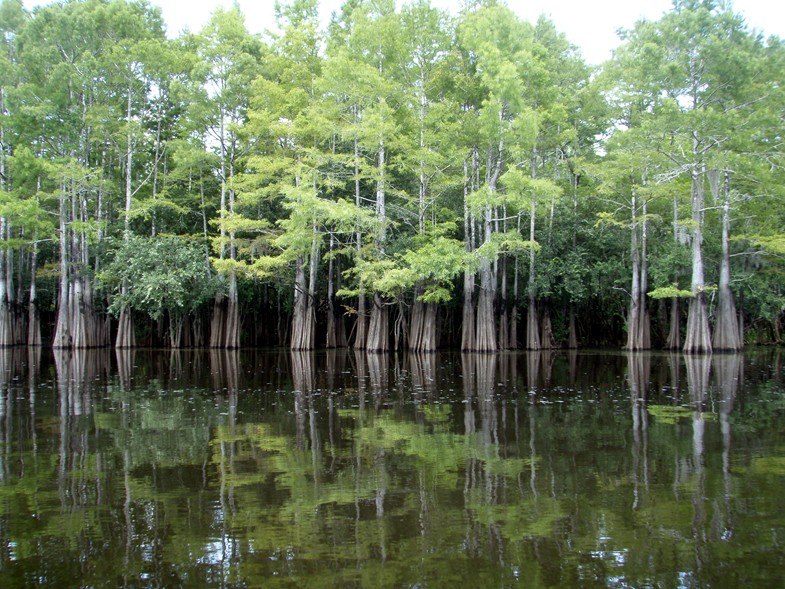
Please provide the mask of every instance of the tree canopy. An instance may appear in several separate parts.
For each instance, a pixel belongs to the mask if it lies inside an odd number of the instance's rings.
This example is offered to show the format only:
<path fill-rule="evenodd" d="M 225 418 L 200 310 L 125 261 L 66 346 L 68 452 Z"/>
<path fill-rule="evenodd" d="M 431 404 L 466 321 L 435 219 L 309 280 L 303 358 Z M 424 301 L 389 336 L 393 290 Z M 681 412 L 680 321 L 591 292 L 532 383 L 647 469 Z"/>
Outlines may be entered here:
<path fill-rule="evenodd" d="M 425 352 L 446 345 L 473 351 L 588 345 L 683 348 L 687 353 L 739 348 L 745 343 L 780 342 L 785 307 L 782 120 L 785 52 L 780 38 L 764 39 L 725 3 L 712 0 L 678 0 L 658 21 L 643 20 L 624 32 L 613 58 L 597 69 L 586 64 L 577 48 L 546 17 L 527 23 L 501 2 L 471 2 L 454 15 L 421 0 L 407 2 L 347 0 L 326 28 L 319 25 L 317 0 L 294 0 L 276 3 L 277 32 L 252 35 L 238 7 L 217 9 L 202 30 L 167 38 L 160 10 L 148 1 L 72 0 L 25 10 L 20 0 L 1 0 L 0 22 L 0 346 L 45 341 L 57 347 L 157 345 L 155 330 L 142 329 L 143 341 L 134 339 L 132 327 L 153 320 L 170 326 L 169 345 L 285 345 L 297 349 L 350 345 L 372 352 L 404 347 Z"/>

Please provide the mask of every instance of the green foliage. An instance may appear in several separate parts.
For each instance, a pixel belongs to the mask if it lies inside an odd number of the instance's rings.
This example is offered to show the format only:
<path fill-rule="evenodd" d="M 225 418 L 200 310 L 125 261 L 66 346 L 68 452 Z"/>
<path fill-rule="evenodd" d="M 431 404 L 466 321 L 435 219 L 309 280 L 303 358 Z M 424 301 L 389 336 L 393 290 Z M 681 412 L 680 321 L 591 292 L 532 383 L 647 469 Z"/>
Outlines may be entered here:
<path fill-rule="evenodd" d="M 660 299 L 679 298 L 689 298 L 695 295 L 689 290 L 679 289 L 677 284 L 675 283 L 669 286 L 657 288 L 650 291 L 646 294 L 651 298 L 656 300 Z"/>
<path fill-rule="evenodd" d="M 180 318 L 193 312 L 213 297 L 219 288 L 219 284 L 206 258 L 206 253 L 203 245 L 177 237 L 160 237 L 152 238 L 133 237 L 119 244 L 100 276 L 101 283 L 111 291 L 110 313 L 118 314 L 127 307 L 144 313 L 157 320 L 167 313 L 173 318 Z"/>
<path fill-rule="evenodd" d="M 38 268 L 54 268 L 60 258 L 58 225 L 63 226 L 65 270 L 86 278 L 102 267 L 107 237 L 134 234 L 201 235 L 212 247 L 214 272 L 264 279 L 263 291 L 287 309 L 295 264 L 318 260 L 313 288 L 318 299 L 325 295 L 327 263 L 341 264 L 344 297 L 364 292 L 444 304 L 457 296 L 459 273 L 502 260 L 492 274 L 498 295 L 506 272 L 507 298 L 524 290 L 552 309 L 567 307 L 607 326 L 625 306 L 631 271 L 630 237 L 647 224 L 647 288 L 653 298 L 679 296 L 690 269 L 689 233 L 702 229 L 706 283 L 716 282 L 722 232 L 717 177 L 730 170 L 732 287 L 750 324 L 780 322 L 783 305 L 783 161 L 780 137 L 785 50 L 780 39 L 763 40 L 723 3 L 679 2 L 657 21 L 641 21 L 625 32 L 614 58 L 594 72 L 570 42 L 546 17 L 529 24 L 500 2 L 471 2 L 456 16 L 424 2 L 347 2 L 326 31 L 320 27 L 318 0 L 283 2 L 276 7 L 277 32 L 251 35 L 239 8 L 217 9 L 203 29 L 167 40 L 160 10 L 145 2 L 91 0 L 44 5 L 29 13 L 18 0 L 4 0 L 0 14 L 0 82 L 2 86 L 3 174 L 0 214 L 11 229 L 3 238 L 6 249 L 22 255 L 20 288 L 27 287 L 30 243 L 38 243 Z M 693 188 L 707 196 L 706 208 L 693 219 L 690 196 Z M 262 304 L 250 288 L 241 304 L 246 310 Z"/>

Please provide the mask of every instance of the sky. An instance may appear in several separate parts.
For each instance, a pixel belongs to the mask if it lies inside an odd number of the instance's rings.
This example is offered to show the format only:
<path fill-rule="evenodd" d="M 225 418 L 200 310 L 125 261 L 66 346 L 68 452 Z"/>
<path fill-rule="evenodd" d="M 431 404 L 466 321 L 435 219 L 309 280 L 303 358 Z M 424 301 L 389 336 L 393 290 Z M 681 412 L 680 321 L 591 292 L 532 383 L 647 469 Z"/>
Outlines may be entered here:
<path fill-rule="evenodd" d="M 638 19 L 656 20 L 671 7 L 671 0 L 508 0 L 507 4 L 524 19 L 534 23 L 541 13 L 550 17 L 559 31 L 564 32 L 569 40 L 580 48 L 587 63 L 598 64 L 611 57 L 612 49 L 618 45 L 617 29 L 631 28 Z M 235 0 L 150 0 L 151 4 L 161 7 L 170 37 L 177 36 L 184 28 L 197 32 L 207 21 L 213 10 L 219 6 L 230 7 Z M 762 32 L 767 36 L 773 34 L 785 38 L 785 3 L 780 0 L 737 0 L 733 3 L 735 11 L 744 14 L 749 28 Z M 267 29 L 274 29 L 274 0 L 236 0 L 246 17 L 246 25 L 250 31 L 260 33 Z M 331 13 L 338 10 L 344 0 L 320 0 L 320 15 L 324 23 L 328 21 Z M 431 0 L 432 5 L 458 12 L 461 4 L 460 0 Z M 31 8 L 38 4 L 47 4 L 49 0 L 24 0 L 25 7 Z"/>

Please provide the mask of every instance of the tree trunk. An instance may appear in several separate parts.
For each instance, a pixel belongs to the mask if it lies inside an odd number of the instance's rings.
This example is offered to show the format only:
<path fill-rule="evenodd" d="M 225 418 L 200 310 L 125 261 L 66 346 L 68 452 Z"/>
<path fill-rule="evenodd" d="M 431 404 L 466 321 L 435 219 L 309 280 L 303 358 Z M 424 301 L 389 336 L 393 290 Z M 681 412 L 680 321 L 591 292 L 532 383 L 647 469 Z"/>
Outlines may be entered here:
<path fill-rule="evenodd" d="M 366 345 L 368 337 L 368 323 L 366 297 L 364 293 L 358 294 L 357 315 L 355 326 L 355 335 L 353 345 L 353 349 L 364 349 Z"/>
<path fill-rule="evenodd" d="M 335 295 L 336 290 L 336 282 L 340 280 L 340 258 L 336 258 L 331 254 L 328 266 L 328 288 L 327 299 L 328 307 L 327 322 L 326 347 L 329 349 L 346 347 L 347 343 L 344 321 L 342 315 L 340 314 L 338 302 Z M 330 252 L 333 253 L 334 247 L 334 237 L 331 232 L 330 239 Z"/>
<path fill-rule="evenodd" d="M 534 298 L 530 296 L 529 299 L 527 314 L 527 322 L 526 349 L 531 350 L 540 350 L 542 347 L 540 337 L 540 328 L 539 315 L 536 306 L 536 302 Z"/>
<path fill-rule="evenodd" d="M 233 268 L 229 277 L 229 289 L 228 293 L 225 324 L 223 348 L 230 349 L 236 349 L 240 347 L 240 329 L 239 306 L 237 282 L 236 272 Z"/>
<path fill-rule="evenodd" d="M 295 303 L 293 311 L 291 350 L 311 350 L 315 348 L 315 341 L 316 321 L 315 312 L 316 284 L 319 259 L 319 238 L 314 227 L 314 235 L 312 239 L 311 252 L 309 259 L 309 271 L 307 285 L 304 266 L 305 260 L 303 256 L 298 257 L 295 284 Z"/>
<path fill-rule="evenodd" d="M 535 274 L 536 270 L 535 261 L 535 252 L 533 248 L 529 252 L 528 302 L 527 325 L 526 349 L 533 350 L 540 350 L 542 346 L 542 342 L 540 338 L 540 325 L 539 316 L 536 303 L 535 280 Z M 535 194 L 532 195 L 530 218 L 530 232 L 529 239 L 533 243 L 535 239 L 536 215 L 536 209 L 537 203 Z M 532 160 L 532 176 L 536 176 L 536 170 L 535 157 Z"/>
<path fill-rule="evenodd" d="M 421 349 L 423 335 L 424 321 L 424 303 L 418 299 L 423 294 L 423 289 L 421 285 L 416 285 L 414 293 L 414 300 L 410 316 L 408 345 L 410 350 L 417 351 Z"/>
<path fill-rule="evenodd" d="M 691 174 L 692 244 L 692 280 L 691 287 L 692 295 L 689 306 L 687 328 L 684 347 L 684 353 L 710 353 L 712 350 L 705 292 L 704 270 L 702 244 L 704 196 L 698 164 L 693 164 Z M 697 150 L 697 140 L 693 150 Z"/>
<path fill-rule="evenodd" d="M 473 350 L 475 339 L 474 294 L 474 273 L 466 269 L 464 275 L 463 298 L 462 326 L 461 337 L 461 350 L 466 351 Z M 473 225 L 468 204 L 468 196 L 470 192 L 470 181 L 468 167 L 468 162 L 464 158 L 464 233 L 465 247 L 467 252 L 473 251 L 472 234 L 472 230 Z M 472 178 L 474 173 L 473 169 Z"/>
<path fill-rule="evenodd" d="M 571 304 L 569 311 L 569 326 L 568 341 L 567 348 L 573 350 L 578 348 L 577 327 L 576 329 L 575 310 Z"/>
<path fill-rule="evenodd" d="M 37 271 L 37 256 L 38 254 L 37 241 L 34 241 L 31 256 L 30 281 L 30 286 L 28 308 L 28 326 L 27 345 L 33 347 L 41 346 L 41 335 L 39 311 L 37 305 L 36 273 Z"/>
<path fill-rule="evenodd" d="M 409 349 L 416 352 L 435 352 L 437 348 L 437 334 L 436 325 L 437 305 L 425 303 L 421 301 L 415 300 L 411 313 L 409 339 Z M 421 289 L 417 289 L 415 293 L 416 298 L 421 293 Z"/>
<path fill-rule="evenodd" d="M 131 348 L 136 347 L 135 335 L 133 327 L 133 323 L 130 309 L 127 307 L 121 310 L 118 320 L 118 326 L 115 344 L 115 348 Z M 124 283 L 121 288 L 124 296 L 127 291 L 127 284 Z"/>
<path fill-rule="evenodd" d="M 307 320 L 308 306 L 307 300 L 308 296 L 304 266 L 305 262 L 304 256 L 300 255 L 296 263 L 293 311 L 291 329 L 291 334 L 290 349 L 295 350 L 306 350 L 311 349 L 310 334 L 308 330 L 309 321 Z"/>
<path fill-rule="evenodd" d="M 461 346 L 461 351 L 470 351 L 474 349 L 475 335 L 474 294 L 474 276 L 472 272 L 467 270 L 464 274 L 464 295 L 462 319 Z"/>
<path fill-rule="evenodd" d="M 6 222 L 6 218 L 0 218 L 0 347 L 7 347 L 13 345 L 13 340 L 12 315 L 10 310 L 9 297 L 9 285 L 8 285 L 6 268 L 8 253 L 5 246 Z"/>
<path fill-rule="evenodd" d="M 133 138 L 130 127 L 131 123 L 131 91 L 129 87 L 127 102 L 127 117 L 126 122 L 129 126 L 127 135 L 126 158 L 125 203 L 124 236 L 124 240 L 129 240 L 131 235 L 130 226 L 130 216 L 132 205 L 132 198 L 133 194 L 132 185 L 132 173 L 134 145 Z M 131 313 L 130 309 L 125 308 L 121 310 L 119 319 L 115 345 L 116 348 L 126 348 L 135 347 L 136 341 Z M 128 286 L 125 281 L 121 287 L 124 295 L 126 294 Z"/>
<path fill-rule="evenodd" d="M 386 305 L 379 294 L 375 292 L 373 302 L 368 330 L 366 348 L 367 352 L 377 353 L 389 352 L 389 329 L 388 310 Z"/>
<path fill-rule="evenodd" d="M 182 348 L 183 328 L 185 321 L 183 317 L 175 317 L 170 314 L 169 319 L 170 348 L 174 350 Z"/>
<path fill-rule="evenodd" d="M 499 262 L 501 278 L 499 304 L 499 323 L 498 328 L 499 332 L 498 339 L 498 346 L 500 350 L 509 349 L 509 303 L 507 295 L 507 268 L 506 259 L 502 258 Z"/>
<path fill-rule="evenodd" d="M 224 294 L 220 292 L 214 298 L 210 326 L 210 348 L 220 348 L 224 347 L 224 335 L 226 311 L 226 298 Z"/>
<path fill-rule="evenodd" d="M 53 348 L 58 349 L 67 348 L 71 346 L 69 295 L 69 253 L 67 245 L 67 224 L 65 200 L 65 186 L 61 186 L 59 213 L 59 226 L 60 272 L 56 327 L 53 342 Z"/>
<path fill-rule="evenodd" d="M 647 224 L 646 219 L 647 211 L 645 199 L 641 206 L 641 213 L 642 221 L 638 223 L 638 201 L 636 189 L 632 186 L 630 255 L 632 268 L 630 303 L 627 321 L 627 339 L 624 349 L 630 351 L 637 351 L 650 349 L 650 319 L 646 296 L 648 282 L 647 277 Z"/>
<path fill-rule="evenodd" d="M 631 351 L 636 351 L 640 349 L 640 316 L 642 311 L 640 307 L 640 256 L 637 241 L 637 228 L 633 220 L 631 232 L 631 248 L 630 248 L 632 268 L 632 279 L 629 308 L 627 322 L 627 339 L 624 349 Z M 633 211 L 635 206 L 635 198 L 633 194 Z"/>
<path fill-rule="evenodd" d="M 357 317 L 355 325 L 355 335 L 353 344 L 353 348 L 358 350 L 365 348 L 367 340 L 367 333 L 366 300 L 365 295 L 362 291 L 362 283 L 360 287 L 361 292 L 358 296 L 357 309 Z M 360 161 L 359 140 L 355 134 L 354 141 L 354 167 L 355 189 L 355 205 L 360 208 L 362 204 L 360 185 Z M 357 257 L 360 258 L 362 247 L 362 232 L 357 230 L 355 234 Z M 355 123 L 359 123 L 359 111 L 354 109 Z"/>
<path fill-rule="evenodd" d="M 496 337 L 494 310 L 495 287 L 493 279 L 491 265 L 487 259 L 481 260 L 480 281 L 480 290 L 477 305 L 477 315 L 475 327 L 476 333 L 476 342 L 474 347 L 474 351 L 483 352 L 494 352 L 498 349 Z"/>
<path fill-rule="evenodd" d="M 650 311 L 647 297 L 648 285 L 648 233 L 647 210 L 647 202 L 645 199 L 642 205 L 643 220 L 641 226 L 641 249 L 640 278 L 639 282 L 640 288 L 639 309 L 641 310 L 640 319 L 640 324 L 638 328 L 640 338 L 639 342 L 641 350 L 649 350 L 651 347 L 651 330 Z"/>
<path fill-rule="evenodd" d="M 548 308 L 546 306 L 544 313 L 542 314 L 540 344 L 542 349 L 552 349 L 557 347 L 556 341 L 553 333 L 552 324 Z"/>
<path fill-rule="evenodd" d="M 513 285 L 512 306 L 509 318 L 508 340 L 507 347 L 510 349 L 518 349 L 517 319 L 518 311 L 519 283 L 519 259 L 517 253 L 514 259 L 514 272 Z M 519 211 L 517 218 L 517 229 L 519 234 L 521 227 L 521 214 Z"/>
<path fill-rule="evenodd" d="M 724 177 L 724 193 L 722 239 L 722 256 L 720 266 L 717 317 L 712 343 L 714 350 L 737 351 L 742 349 L 742 342 L 734 299 L 730 286 L 729 228 L 730 224 L 729 173 L 726 169 Z"/>

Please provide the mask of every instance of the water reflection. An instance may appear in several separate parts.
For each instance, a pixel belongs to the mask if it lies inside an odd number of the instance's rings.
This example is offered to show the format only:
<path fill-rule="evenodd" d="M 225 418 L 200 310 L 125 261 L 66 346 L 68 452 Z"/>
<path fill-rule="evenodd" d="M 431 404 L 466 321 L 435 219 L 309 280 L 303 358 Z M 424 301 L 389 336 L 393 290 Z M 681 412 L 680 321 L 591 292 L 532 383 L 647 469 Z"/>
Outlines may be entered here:
<path fill-rule="evenodd" d="M 712 535 L 714 539 L 730 540 L 733 535 L 732 495 L 733 491 L 731 468 L 731 415 L 733 411 L 735 400 L 744 379 L 743 375 L 744 371 L 743 355 L 738 354 L 714 355 L 712 366 L 717 389 L 720 395 L 718 412 L 722 439 L 722 468 L 724 495 L 721 509 L 717 508 L 713 520 Z"/>
<path fill-rule="evenodd" d="M 1 350 L 0 359 L 2 466 L 0 470 L 0 569 L 9 586 L 25 586 L 42 577 L 52 584 L 152 586 L 259 586 L 269 584 L 349 586 L 517 586 L 522 580 L 533 586 L 738 586 L 753 573 L 763 580 L 784 564 L 775 539 L 785 533 L 781 504 L 781 389 L 774 359 L 738 356 L 684 357 L 678 355 L 557 353 L 386 355 L 360 351 L 298 352 L 180 351 L 173 353 L 82 351 L 29 357 L 21 350 Z"/>
<path fill-rule="evenodd" d="M 632 423 L 633 439 L 632 452 L 633 460 L 631 477 L 633 482 L 633 494 L 632 509 L 637 510 L 640 504 L 640 485 L 648 492 L 649 486 L 648 443 L 648 412 L 646 403 L 648 398 L 651 367 L 651 355 L 627 352 L 628 385 L 630 392 L 630 403 L 632 411 Z"/>

